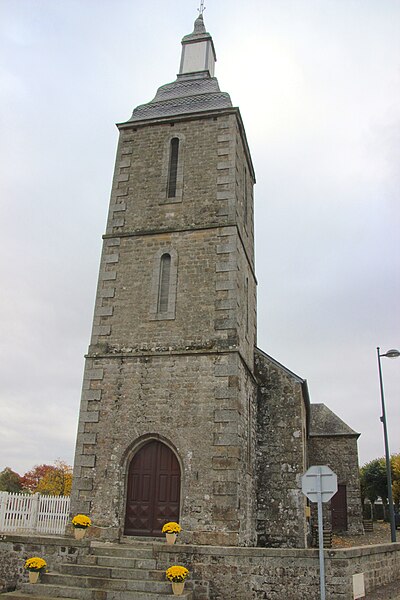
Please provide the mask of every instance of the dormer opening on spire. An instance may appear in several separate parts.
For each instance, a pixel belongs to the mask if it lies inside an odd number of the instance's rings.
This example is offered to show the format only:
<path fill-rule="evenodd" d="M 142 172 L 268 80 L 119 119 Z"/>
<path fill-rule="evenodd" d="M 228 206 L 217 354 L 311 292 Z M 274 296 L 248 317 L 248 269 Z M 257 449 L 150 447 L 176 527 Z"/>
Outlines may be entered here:
<path fill-rule="evenodd" d="M 207 71 L 212 78 L 214 76 L 216 57 L 215 51 L 211 35 L 206 31 L 202 13 L 201 11 L 194 24 L 194 28 L 193 32 L 182 39 L 182 51 L 179 75 Z"/>

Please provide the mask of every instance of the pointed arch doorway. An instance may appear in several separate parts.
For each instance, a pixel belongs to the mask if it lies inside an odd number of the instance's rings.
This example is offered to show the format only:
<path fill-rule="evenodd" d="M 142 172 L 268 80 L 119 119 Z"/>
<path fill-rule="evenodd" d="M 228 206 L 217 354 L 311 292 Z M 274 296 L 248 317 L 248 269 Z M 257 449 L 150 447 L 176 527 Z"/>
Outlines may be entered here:
<path fill-rule="evenodd" d="M 158 440 L 152 440 L 143 446 L 133 457 L 129 466 L 125 521 L 124 534 L 130 536 L 161 536 L 162 525 L 169 521 L 179 521 L 181 474 L 180 467 L 176 456 L 170 448 Z"/>

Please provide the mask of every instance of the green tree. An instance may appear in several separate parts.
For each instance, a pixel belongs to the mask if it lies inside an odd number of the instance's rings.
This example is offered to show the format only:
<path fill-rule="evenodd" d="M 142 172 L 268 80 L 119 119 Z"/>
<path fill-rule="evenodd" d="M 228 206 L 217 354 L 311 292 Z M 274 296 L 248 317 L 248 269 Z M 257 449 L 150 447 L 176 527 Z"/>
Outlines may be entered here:
<path fill-rule="evenodd" d="M 381 498 L 385 509 L 388 497 L 387 480 L 386 463 L 385 458 L 378 458 L 366 463 L 360 470 L 361 495 L 363 503 L 365 498 L 368 498 L 372 504 L 379 498 Z M 400 454 L 393 454 L 390 459 L 391 464 L 392 484 L 392 490 L 394 503 L 399 507 L 400 499 Z"/>
<path fill-rule="evenodd" d="M 0 491 L 4 491 L 12 493 L 20 492 L 22 488 L 22 484 L 20 475 L 12 470 L 11 468 L 7 467 L 0 473 Z"/>
<path fill-rule="evenodd" d="M 381 496 L 383 502 L 386 502 L 387 496 L 387 483 L 385 461 L 382 457 L 378 459 L 375 459 L 361 467 L 360 472 L 361 486 L 364 497 L 368 498 L 372 504 Z"/>

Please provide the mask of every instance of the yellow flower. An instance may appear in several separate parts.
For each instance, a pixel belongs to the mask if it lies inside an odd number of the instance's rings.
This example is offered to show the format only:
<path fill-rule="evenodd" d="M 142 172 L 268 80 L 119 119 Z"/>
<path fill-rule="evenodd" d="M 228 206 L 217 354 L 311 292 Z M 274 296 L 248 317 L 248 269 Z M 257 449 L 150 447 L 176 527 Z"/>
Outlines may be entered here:
<path fill-rule="evenodd" d="M 185 580 L 189 573 L 188 569 L 182 566 L 178 565 L 173 565 L 175 566 L 172 566 L 166 570 L 166 576 L 169 581 L 174 582 L 176 583 L 185 581 Z"/>
<path fill-rule="evenodd" d="M 39 557 L 32 557 L 28 559 L 27 559 L 24 566 L 29 571 L 40 571 L 44 569 L 47 565 L 46 561 L 43 559 Z"/>
<path fill-rule="evenodd" d="M 181 532 L 181 528 L 179 524 L 175 522 L 169 522 L 165 524 L 164 525 L 162 529 L 162 533 L 174 533 L 178 534 Z"/>
<path fill-rule="evenodd" d="M 78 514 L 72 519 L 72 523 L 74 527 L 79 528 L 86 528 L 91 526 L 91 520 L 88 516 L 80 514 Z"/>

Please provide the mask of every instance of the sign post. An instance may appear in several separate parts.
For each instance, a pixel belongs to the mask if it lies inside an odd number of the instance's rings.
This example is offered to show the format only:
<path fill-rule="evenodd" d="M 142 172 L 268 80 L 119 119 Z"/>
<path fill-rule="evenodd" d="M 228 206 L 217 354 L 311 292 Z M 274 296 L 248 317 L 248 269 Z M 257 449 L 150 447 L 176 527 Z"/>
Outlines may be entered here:
<path fill-rule="evenodd" d="M 319 548 L 320 580 L 320 584 L 321 600 L 326 600 L 325 577 L 325 571 L 323 547 L 323 516 L 322 503 L 327 502 L 337 493 L 337 475 L 327 466 L 311 466 L 302 477 L 302 491 L 311 502 L 316 502 L 318 507 L 318 526 Z"/>

